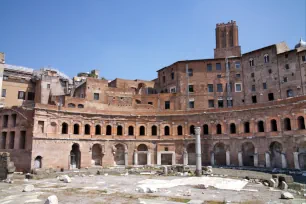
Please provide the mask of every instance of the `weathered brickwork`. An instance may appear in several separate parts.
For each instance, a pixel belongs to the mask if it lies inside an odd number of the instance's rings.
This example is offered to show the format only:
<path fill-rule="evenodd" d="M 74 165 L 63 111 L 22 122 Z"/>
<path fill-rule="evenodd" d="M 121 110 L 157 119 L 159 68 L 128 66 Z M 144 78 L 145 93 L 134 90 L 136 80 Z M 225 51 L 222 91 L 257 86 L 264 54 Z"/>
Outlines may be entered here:
<path fill-rule="evenodd" d="M 217 24 L 215 58 L 183 61 L 179 61 L 159 70 L 157 78 L 151 81 L 116 79 L 112 81 L 98 78 L 98 71 L 94 70 L 90 74 L 82 73 L 72 79 L 57 70 L 49 68 L 34 71 L 30 69 L 10 67 L 4 64 L 4 80 L 2 85 L 10 96 L 3 95 L 1 99 L 5 105 L 0 110 L 0 150 L 9 152 L 18 170 L 27 171 L 36 168 L 59 168 L 70 169 L 94 166 L 145 165 L 169 165 L 174 164 L 195 165 L 195 148 L 194 127 L 201 126 L 202 163 L 212 165 L 254 166 L 258 167 L 277 168 L 306 169 L 306 131 L 305 127 L 306 91 L 305 71 L 306 67 L 306 47 L 302 41 L 292 50 L 283 42 L 246 53 L 241 54 L 238 38 L 238 28 L 235 21 L 225 24 Z"/>

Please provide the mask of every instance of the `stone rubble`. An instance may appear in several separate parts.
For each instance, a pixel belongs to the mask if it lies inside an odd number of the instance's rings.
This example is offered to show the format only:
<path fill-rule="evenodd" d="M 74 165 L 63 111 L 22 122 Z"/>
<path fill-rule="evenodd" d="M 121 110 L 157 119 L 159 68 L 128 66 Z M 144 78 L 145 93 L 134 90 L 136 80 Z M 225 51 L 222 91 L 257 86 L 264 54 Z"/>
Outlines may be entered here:
<path fill-rule="evenodd" d="M 30 192 L 34 191 L 35 187 L 34 189 L 34 185 L 30 184 L 28 185 L 26 185 L 23 190 L 23 192 Z"/>
<path fill-rule="evenodd" d="M 56 195 L 52 195 L 48 197 L 44 204 L 58 204 L 58 199 Z"/>
<path fill-rule="evenodd" d="M 281 199 L 294 199 L 294 197 L 291 193 L 287 192 L 282 192 L 281 197 Z"/>

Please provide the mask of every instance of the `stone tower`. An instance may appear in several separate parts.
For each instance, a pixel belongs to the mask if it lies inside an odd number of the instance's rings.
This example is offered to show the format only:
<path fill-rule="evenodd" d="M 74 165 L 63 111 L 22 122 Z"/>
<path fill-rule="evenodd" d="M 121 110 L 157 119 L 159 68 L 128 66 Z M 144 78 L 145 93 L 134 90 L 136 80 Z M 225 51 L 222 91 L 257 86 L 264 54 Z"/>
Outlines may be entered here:
<path fill-rule="evenodd" d="M 223 58 L 231 56 L 241 56 L 241 47 L 239 46 L 238 37 L 238 26 L 236 25 L 236 21 L 231 20 L 233 21 L 231 21 L 227 23 L 221 23 L 216 25 L 215 33 L 216 35 L 216 47 L 214 50 L 214 58 Z"/>

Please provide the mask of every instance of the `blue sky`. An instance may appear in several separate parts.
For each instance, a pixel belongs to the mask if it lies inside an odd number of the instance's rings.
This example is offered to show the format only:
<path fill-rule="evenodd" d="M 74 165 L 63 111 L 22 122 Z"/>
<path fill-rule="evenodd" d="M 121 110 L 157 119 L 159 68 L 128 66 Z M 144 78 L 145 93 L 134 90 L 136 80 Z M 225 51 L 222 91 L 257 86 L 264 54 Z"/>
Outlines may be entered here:
<path fill-rule="evenodd" d="M 72 77 L 79 72 L 85 72 L 94 69 L 100 69 L 100 75 L 108 79 L 121 78 L 150 80 L 156 78 L 156 70 L 180 60 L 193 59 L 212 58 L 215 45 L 215 23 L 226 22 L 235 19 L 239 27 L 239 41 L 243 53 L 285 40 L 292 49 L 301 36 L 306 40 L 306 0 L 285 0 L 237 0 L 233 1 L 219 0 L 210 1 L 202 0 L 116 0 L 112 1 L 102 0 L 52 0 L 47 1 L 31 0 L 1 0 L 1 14 L 0 51 L 6 53 L 6 63 L 20 65 L 38 69 L 44 66 L 51 66 L 58 69 Z"/>

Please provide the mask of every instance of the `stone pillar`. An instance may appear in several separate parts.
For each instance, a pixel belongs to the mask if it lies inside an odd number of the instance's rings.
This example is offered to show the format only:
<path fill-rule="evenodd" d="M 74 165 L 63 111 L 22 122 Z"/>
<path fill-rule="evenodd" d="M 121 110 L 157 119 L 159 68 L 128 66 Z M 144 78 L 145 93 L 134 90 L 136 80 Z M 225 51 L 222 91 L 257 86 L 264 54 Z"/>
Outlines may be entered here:
<path fill-rule="evenodd" d="M 243 163 L 242 152 L 238 152 L 238 158 L 239 166 L 243 166 Z"/>
<path fill-rule="evenodd" d="M 125 166 L 128 166 L 128 151 L 125 151 L 124 160 L 125 158 Z"/>
<path fill-rule="evenodd" d="M 258 167 L 258 153 L 255 153 L 254 156 L 254 166 L 257 167 Z"/>
<path fill-rule="evenodd" d="M 298 159 L 299 153 L 300 152 L 293 152 L 294 164 L 295 169 L 300 169 L 299 162 L 299 157 Z"/>
<path fill-rule="evenodd" d="M 211 166 L 214 166 L 215 164 L 214 152 L 211 152 Z"/>
<path fill-rule="evenodd" d="M 287 168 L 287 164 L 286 157 L 285 153 L 281 153 L 281 156 L 282 168 Z"/>
<path fill-rule="evenodd" d="M 188 153 L 185 148 L 183 155 L 183 165 L 188 165 Z"/>
<path fill-rule="evenodd" d="M 271 166 L 270 154 L 271 153 L 267 152 L 266 151 L 265 156 L 266 168 L 270 168 Z"/>
<path fill-rule="evenodd" d="M 151 165 L 151 153 L 148 149 L 147 156 L 147 165 Z"/>
<path fill-rule="evenodd" d="M 134 154 L 134 165 L 138 165 L 138 153 L 135 149 Z"/>
<path fill-rule="evenodd" d="M 201 128 L 199 127 L 195 127 L 195 132 L 196 142 L 195 146 L 196 144 L 196 174 L 197 176 L 201 176 L 202 168 L 201 150 L 201 143 L 200 136 Z"/>
<path fill-rule="evenodd" d="M 173 152 L 172 155 L 172 165 L 175 165 L 176 163 L 176 159 L 175 152 Z"/>
<path fill-rule="evenodd" d="M 230 152 L 228 149 L 226 152 L 226 165 L 228 166 L 232 165 L 230 163 Z"/>
<path fill-rule="evenodd" d="M 157 152 L 157 165 L 161 165 L 161 153 L 159 152 Z"/>

